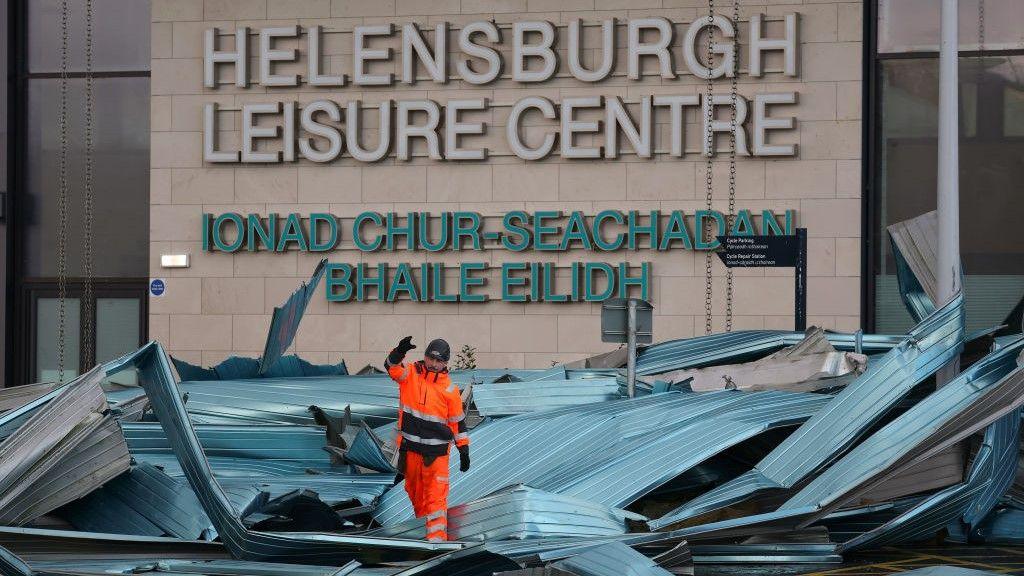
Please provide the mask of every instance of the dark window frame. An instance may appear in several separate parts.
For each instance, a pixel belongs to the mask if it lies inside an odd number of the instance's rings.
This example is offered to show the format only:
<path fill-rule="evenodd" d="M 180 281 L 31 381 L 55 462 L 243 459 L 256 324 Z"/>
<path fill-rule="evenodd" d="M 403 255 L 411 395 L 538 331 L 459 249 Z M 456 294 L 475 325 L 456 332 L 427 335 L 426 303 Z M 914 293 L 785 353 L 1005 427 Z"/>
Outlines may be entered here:
<path fill-rule="evenodd" d="M 9 138 L 8 187 L 5 206 L 7 262 L 6 279 L 6 320 L 3 333 L 6 343 L 3 349 L 7 360 L 1 387 L 29 383 L 33 380 L 35 372 L 35 304 L 30 295 L 33 289 L 42 289 L 50 284 L 56 289 L 57 278 L 26 278 L 23 262 L 25 228 L 18 215 L 26 189 L 28 161 L 27 147 L 22 144 L 28 139 L 28 94 L 29 80 L 60 78 L 60 73 L 28 71 L 28 3 L 32 0 L 10 0 L 9 13 L 10 32 L 7 36 L 9 65 L 8 90 Z M 115 293 L 125 285 L 141 287 L 142 303 L 140 310 L 140 346 L 148 340 L 148 277 L 127 278 L 93 278 L 95 297 L 101 297 L 112 289 Z M 97 71 L 92 74 L 94 78 L 152 77 L 149 70 L 128 71 Z M 71 286 L 81 286 L 82 278 L 68 277 L 68 295 L 74 294 Z M 85 78 L 85 72 L 68 72 L 68 78 Z"/>
<path fill-rule="evenodd" d="M 28 356 L 21 363 L 24 371 L 20 376 L 20 382 L 34 382 L 38 367 L 34 344 L 38 333 L 37 319 L 38 299 L 43 298 L 56 298 L 59 294 L 58 280 L 54 278 L 25 280 L 21 285 L 22 316 L 19 320 L 28 329 L 23 332 L 23 340 L 29 344 L 24 349 Z M 92 326 L 96 326 L 97 300 L 103 298 L 134 298 L 140 301 L 139 332 L 139 346 L 145 345 L 147 338 L 148 312 L 148 281 L 131 279 L 109 278 L 107 279 L 94 279 L 93 299 L 92 306 L 81 308 L 83 315 L 88 309 L 93 313 Z M 67 297 L 81 299 L 84 295 L 84 281 L 80 279 L 68 280 Z M 96 365 L 94 358 L 87 357 L 83 346 L 80 346 L 79 354 L 80 362 L 78 368 L 80 374 Z M 84 335 L 85 317 L 79 327 L 79 342 L 84 344 Z"/>
<path fill-rule="evenodd" d="M 863 9 L 862 96 L 862 188 L 861 321 L 861 327 L 865 332 L 873 333 L 877 330 L 876 273 L 880 264 L 880 244 L 889 241 L 879 228 L 881 204 L 878 194 L 881 189 L 881 172 L 878 168 L 878 155 L 882 152 L 881 109 L 882 62 L 888 60 L 913 59 L 939 59 L 938 51 L 923 51 L 896 53 L 878 53 L 878 19 L 877 0 L 865 0 Z M 993 56 L 1024 56 L 1024 49 L 1007 50 L 963 50 L 958 52 L 958 58 Z M 1024 137 L 1007 137 L 1003 139 L 1020 140 Z"/>

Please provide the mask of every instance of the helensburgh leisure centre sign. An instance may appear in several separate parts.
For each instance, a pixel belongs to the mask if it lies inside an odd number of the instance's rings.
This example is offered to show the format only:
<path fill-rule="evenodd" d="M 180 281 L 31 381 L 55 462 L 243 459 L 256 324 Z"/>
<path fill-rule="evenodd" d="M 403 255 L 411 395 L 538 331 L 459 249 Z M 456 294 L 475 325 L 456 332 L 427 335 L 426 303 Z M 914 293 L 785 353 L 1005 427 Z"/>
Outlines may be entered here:
<path fill-rule="evenodd" d="M 647 76 L 671 81 L 686 73 L 701 79 L 733 78 L 738 72 L 733 50 L 737 24 L 722 15 L 695 19 L 688 26 L 679 48 L 673 47 L 675 24 L 663 17 L 635 18 L 619 24 L 614 18 L 586 26 L 579 19 L 568 22 L 565 63 L 556 51 L 557 25 L 547 21 L 524 21 L 502 26 L 490 21 L 470 22 L 457 29 L 458 53 L 448 50 L 450 25 L 439 22 L 428 35 L 415 23 L 358 25 L 351 29 L 352 66 L 347 74 L 328 75 L 323 72 L 323 50 L 328 32 L 319 27 L 279 26 L 258 29 L 258 55 L 249 54 L 249 27 L 235 28 L 233 49 L 223 48 L 217 28 L 204 31 L 204 86 L 213 90 L 226 83 L 244 89 L 250 86 L 249 58 L 258 61 L 259 84 L 264 87 L 351 88 L 433 84 L 445 85 L 452 80 L 481 87 L 506 78 L 525 86 L 565 77 L 592 84 L 623 74 L 630 81 L 643 81 Z M 640 95 L 637 101 L 602 95 L 563 97 L 560 102 L 532 94 L 511 102 L 493 102 L 485 98 L 453 98 L 442 105 L 430 99 L 384 100 L 370 107 L 355 99 L 340 103 L 330 99 L 317 99 L 301 105 L 293 101 L 241 103 L 240 146 L 222 149 L 218 141 L 218 103 L 204 105 L 204 161 L 212 163 L 290 163 L 302 158 L 323 164 L 343 156 L 372 163 L 393 154 L 400 162 L 413 159 L 413 142 L 423 140 L 427 158 L 444 161 L 478 161 L 488 159 L 489 150 L 470 141 L 487 137 L 488 123 L 465 116 L 497 107 L 510 107 L 504 136 L 511 153 L 525 160 L 539 160 L 557 152 L 562 158 L 618 158 L 621 152 L 620 134 L 639 158 L 661 155 L 685 157 L 684 134 L 686 108 L 699 108 L 703 133 L 701 154 L 715 156 L 715 134 L 733 132 L 731 115 L 718 112 L 732 107 L 733 95 L 700 93 L 700 84 L 691 84 L 694 94 L 665 94 L 663 83 L 656 94 Z M 770 108 L 797 103 L 796 91 L 775 91 L 736 96 L 735 142 L 738 155 L 763 157 L 794 156 L 797 145 L 769 143 L 771 132 L 794 129 L 795 117 L 772 114 Z M 794 78 L 798 74 L 798 14 L 781 16 L 783 34 L 776 38 L 765 37 L 763 15 L 751 15 L 744 57 L 749 77 L 764 77 L 766 54 L 781 53 L 779 73 Z M 306 75 L 279 73 L 282 64 L 300 62 L 300 50 L 277 45 L 305 34 Z M 655 149 L 655 116 L 665 114 L 670 124 L 670 141 L 664 149 Z M 616 27 L 626 27 L 625 71 L 617 61 Z M 583 47 L 584 27 L 600 26 L 600 47 Z M 360 131 L 372 125 L 378 135 L 373 145 L 362 142 Z M 593 67 L 583 64 L 585 48 L 599 50 Z M 716 34 L 710 47 L 715 62 L 707 62 L 706 29 Z M 534 130 L 544 130 L 531 141 L 522 134 L 526 119 Z M 400 41 L 399 53 L 381 44 Z M 403 71 L 398 78 L 392 71 L 399 60 Z M 674 68 L 678 59 L 686 65 L 685 73 Z M 580 118 L 596 111 L 602 120 Z M 417 75 L 421 64 L 427 77 Z"/>
<path fill-rule="evenodd" d="M 756 92 L 750 95 L 702 93 L 702 84 L 692 83 L 689 93 L 673 94 L 661 83 L 655 92 L 626 100 L 616 95 L 563 96 L 560 101 L 529 94 L 507 102 L 460 97 L 440 104 L 430 99 L 384 99 L 371 105 L 323 98 L 308 101 L 244 102 L 228 111 L 211 102 L 204 105 L 203 158 L 207 163 L 328 163 L 344 157 L 367 163 L 393 158 L 401 164 L 419 158 L 474 163 L 502 154 L 533 162 L 555 155 L 568 159 L 616 159 L 627 153 L 642 158 L 716 155 L 716 136 L 734 140 L 737 156 L 795 157 L 798 145 L 772 141 L 771 134 L 795 129 L 796 117 L 777 110 L 798 103 L 796 91 Z M 684 74 L 707 80 L 736 77 L 736 23 L 723 15 L 685 22 L 682 42 L 675 42 L 676 23 L 660 17 L 558 25 L 542 20 L 499 25 L 491 21 L 470 22 L 454 28 L 444 21 L 425 31 L 415 23 L 358 25 L 344 31 L 292 25 L 259 28 L 257 54 L 250 54 L 247 26 L 223 35 L 214 27 L 204 33 L 204 86 L 213 90 L 224 84 L 247 90 L 254 75 L 261 86 L 359 90 L 364 87 L 444 85 L 453 80 L 475 88 L 506 80 L 525 87 L 564 77 L 595 85 L 613 76 L 633 82 L 673 80 Z M 364 212 L 344 221 L 333 214 L 203 214 L 202 227 L 203 250 L 229 252 L 294 250 L 323 253 L 341 249 L 343 237 L 362 253 L 386 250 L 428 251 L 501 250 L 516 252 L 715 250 L 720 235 L 793 235 L 794 212 L 740 210 L 731 221 L 718 210 L 649 212 L 608 210 L 593 214 L 513 210 L 502 215 L 499 229 L 485 229 L 483 217 L 477 212 L 403 213 Z M 325 283 L 328 301 L 394 300 L 476 302 L 488 300 L 489 262 L 372 264 L 329 263 Z M 552 262 L 513 261 L 500 263 L 501 299 L 508 301 L 597 301 L 634 294 L 649 299 L 651 262 Z M 798 76 L 798 14 L 774 17 L 778 37 L 766 37 L 764 15 L 751 14 L 743 58 L 749 78 L 762 78 L 769 70 L 765 60 L 773 58 L 775 74 Z M 499 153 L 480 145 L 489 138 L 490 125 L 480 117 L 495 108 L 508 109 L 503 137 L 509 151 Z M 238 145 L 224 148 L 219 141 L 219 116 L 240 112 Z M 344 34 L 348 34 L 351 69 L 325 72 L 324 53 L 337 53 Z M 687 109 L 696 109 L 702 133 L 700 149 L 687 151 L 684 136 Z M 668 142 L 656 142 L 657 120 L 669 126 Z M 593 46 L 583 46 L 586 28 L 600 29 Z M 560 56 L 557 27 L 566 27 L 567 46 Z M 284 69 L 305 59 L 305 75 Z M 449 40 L 456 38 L 458 50 L 449 50 Z M 596 53 L 593 59 L 583 57 L 585 49 Z M 713 34 L 708 62 L 708 31 Z M 729 112 L 735 101 L 735 123 Z M 259 70 L 250 74 L 250 60 Z"/>

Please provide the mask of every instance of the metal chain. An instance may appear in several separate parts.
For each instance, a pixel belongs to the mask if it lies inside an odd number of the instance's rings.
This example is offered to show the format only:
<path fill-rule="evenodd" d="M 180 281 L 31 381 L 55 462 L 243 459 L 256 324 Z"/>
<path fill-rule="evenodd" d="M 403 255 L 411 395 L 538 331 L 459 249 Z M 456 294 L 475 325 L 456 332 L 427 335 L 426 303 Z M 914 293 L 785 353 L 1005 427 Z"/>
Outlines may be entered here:
<path fill-rule="evenodd" d="M 713 42 L 714 0 L 708 0 L 708 32 L 706 52 L 708 71 L 705 99 L 706 121 L 705 145 L 708 153 L 706 157 L 706 206 L 708 211 L 712 210 L 713 190 L 713 157 L 714 133 L 711 128 L 714 119 L 713 82 L 710 72 L 713 59 Z M 708 250 L 705 254 L 705 334 L 709 336 L 712 332 L 712 309 L 713 281 L 712 276 L 713 254 Z M 705 224 L 704 230 L 699 233 L 705 234 L 705 238 L 710 234 L 711 230 L 710 224 Z"/>
<path fill-rule="evenodd" d="M 64 382 L 67 279 L 67 234 L 68 212 L 67 200 L 68 194 L 68 149 L 69 145 L 68 130 L 68 99 L 69 33 L 69 11 L 68 0 L 61 0 L 61 55 L 59 117 L 60 148 L 59 163 L 58 228 L 58 332 L 57 336 L 58 358 L 58 382 Z"/>
<path fill-rule="evenodd" d="M 985 40 L 985 0 L 979 0 L 978 9 L 978 59 L 977 59 L 975 107 L 976 113 L 980 108 L 981 89 L 984 73 L 984 58 L 982 54 L 984 50 Z"/>
<path fill-rule="evenodd" d="M 737 160 L 736 155 L 737 137 L 738 73 L 740 64 L 738 46 L 739 38 L 738 33 L 734 39 L 732 54 L 734 66 L 734 72 L 731 78 L 730 141 L 729 175 L 727 232 L 731 231 L 735 220 L 735 208 Z M 733 268 L 726 268 L 726 295 L 725 332 L 731 332 L 733 321 Z M 739 0 L 733 0 L 733 20 L 738 29 L 739 21 Z"/>
<path fill-rule="evenodd" d="M 93 0 L 86 0 L 85 5 L 86 18 L 85 27 L 86 66 L 85 87 L 85 160 L 84 227 L 83 251 L 85 277 L 82 304 L 82 314 L 84 338 L 83 353 L 87 363 L 94 363 L 94 328 L 95 310 L 93 294 L 93 268 L 94 170 L 93 142 L 94 130 L 93 52 Z"/>

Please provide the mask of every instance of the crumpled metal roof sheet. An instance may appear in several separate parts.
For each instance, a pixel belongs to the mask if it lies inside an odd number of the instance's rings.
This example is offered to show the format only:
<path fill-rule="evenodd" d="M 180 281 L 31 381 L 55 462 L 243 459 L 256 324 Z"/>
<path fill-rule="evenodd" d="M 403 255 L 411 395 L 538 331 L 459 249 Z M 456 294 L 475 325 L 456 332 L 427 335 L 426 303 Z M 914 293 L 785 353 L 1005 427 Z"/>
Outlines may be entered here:
<path fill-rule="evenodd" d="M 186 409 L 195 422 L 202 424 L 281 424 L 311 426 L 316 424 L 308 407 L 315 405 L 330 413 L 341 415 L 350 405 L 353 422 L 366 421 L 372 426 L 378 426 L 397 419 L 398 388 L 387 375 L 368 375 L 364 376 L 346 376 L 207 381 L 178 383 L 179 390 L 188 395 Z M 108 392 L 108 399 L 115 402 L 127 400 L 140 394 L 138 390 Z"/>
<path fill-rule="evenodd" d="M 607 506 L 622 507 L 721 450 L 772 427 L 798 424 L 830 401 L 828 396 L 801 393 L 720 391 L 709 393 L 667 393 L 632 399 L 556 409 L 498 419 L 470 431 L 474 466 L 466 473 L 457 472 L 457 458 L 452 461 L 449 505 L 456 505 L 484 497 L 503 485 L 523 484 L 552 493 L 569 495 Z M 385 493 L 373 517 L 386 527 L 414 517 L 401 485 Z"/>
<path fill-rule="evenodd" d="M 305 310 L 312 298 L 326 270 L 327 259 L 321 259 L 308 283 L 303 283 L 288 299 L 283 305 L 274 309 L 263 354 L 260 360 L 258 374 L 264 374 L 271 368 L 288 348 L 294 339 Z"/>
<path fill-rule="evenodd" d="M 110 415 L 99 384 L 103 375 L 99 370 L 93 370 L 55 391 L 51 401 L 40 407 L 0 445 L 0 523 L 7 525 L 21 525 L 84 495 L 128 469 L 130 457 L 117 421 Z"/>
<path fill-rule="evenodd" d="M 246 478 L 253 479 L 287 476 L 299 476 L 307 473 L 322 474 L 350 473 L 349 467 L 337 467 L 325 462 L 274 460 L 226 457 L 208 457 L 207 461 L 218 479 Z M 136 461 L 149 463 L 162 469 L 169 475 L 175 478 L 183 478 L 185 475 L 180 463 L 173 454 L 156 454 L 140 453 L 132 455 Z"/>
<path fill-rule="evenodd" d="M 969 435 L 1024 404 L 1024 370 L 1017 368 L 1017 358 L 1024 346 L 1024 338 L 1015 344 L 988 355 L 865 440 L 782 505 L 780 509 L 818 505 L 826 514 L 900 469 L 922 460 Z"/>
<path fill-rule="evenodd" d="M 4 548 L 0 546 L 0 576 L 33 576 L 32 570 L 23 560 Z"/>
<path fill-rule="evenodd" d="M 988 497 L 994 492 L 1004 493 L 1012 482 L 1019 456 L 1021 420 L 1021 410 L 1017 409 L 1001 418 L 986 429 L 982 446 L 971 466 L 967 481 L 962 484 L 945 489 L 926 498 L 894 519 L 879 527 L 855 537 L 841 545 L 840 552 L 846 552 L 931 538 L 939 529 L 973 511 L 984 517 L 995 505 Z"/>
<path fill-rule="evenodd" d="M 570 537 L 595 537 L 625 534 L 628 530 L 626 520 L 645 521 L 646 517 L 626 511 L 567 496 L 550 493 L 521 485 L 517 485 L 473 501 L 450 507 L 448 514 L 448 530 L 450 537 L 459 541 Z M 425 528 L 422 519 L 413 519 L 402 523 L 372 531 L 371 535 L 411 538 L 425 538 Z"/>
<path fill-rule="evenodd" d="M 753 470 L 687 503 L 650 523 L 653 530 L 743 501 L 762 490 L 791 487 L 842 454 L 913 388 L 960 353 L 964 335 L 963 312 L 963 298 L 961 294 L 916 326 L 904 340 L 879 360 L 871 363 L 867 371 L 841 391 L 828 406 L 816 414 L 763 459 Z"/>
<path fill-rule="evenodd" d="M 671 576 L 672 573 L 659 566 L 652 560 L 621 543 L 607 543 L 590 549 L 580 554 L 555 563 L 553 567 L 570 572 L 578 576 Z"/>
<path fill-rule="evenodd" d="M 152 537 L 122 534 L 94 533 L 62 530 L 0 526 L 0 546 L 17 555 L 30 565 L 45 561 L 82 561 L 115 558 L 127 560 L 157 558 L 224 559 L 231 558 L 221 543 L 183 540 L 169 537 Z"/>
<path fill-rule="evenodd" d="M 938 233 L 937 212 L 932 211 L 914 218 L 892 224 L 887 228 L 892 246 L 900 292 L 908 311 L 915 321 L 920 321 L 934 311 L 937 298 L 938 283 L 936 278 Z"/>
<path fill-rule="evenodd" d="M 0 413 L 23 406 L 53 391 L 58 385 L 54 383 L 36 383 L 10 387 L 0 388 Z"/>
<path fill-rule="evenodd" d="M 265 460 L 304 461 L 329 460 L 324 448 L 324 429 L 313 426 L 250 425 L 196 425 L 195 429 L 206 456 L 230 457 Z M 129 450 L 134 454 L 173 454 L 170 444 L 160 424 L 156 422 L 122 423 Z"/>
<path fill-rule="evenodd" d="M 668 341 L 652 345 L 638 352 L 637 363 L 637 373 L 641 375 L 652 375 L 680 369 L 703 367 L 725 362 L 732 363 L 755 359 L 785 347 L 798 344 L 805 336 L 804 332 L 768 330 L 748 330 L 716 334 L 705 336 Z M 903 335 L 891 335 L 851 334 L 826 332 L 825 336 L 837 350 L 854 352 L 859 338 L 863 354 L 885 353 L 905 339 Z"/>
<path fill-rule="evenodd" d="M 64 511 L 68 518 L 79 530 L 95 532 L 107 532 L 155 536 L 169 535 L 186 540 L 212 540 L 217 536 L 210 522 L 191 489 L 185 484 L 175 480 L 150 464 L 141 464 L 83 498 L 70 504 Z"/>
<path fill-rule="evenodd" d="M 384 449 L 385 440 L 378 437 L 375 432 L 363 423 L 349 447 L 344 456 L 346 462 L 368 469 L 380 472 L 397 472 Z"/>
<path fill-rule="evenodd" d="M 114 560 L 47 562 L 33 563 L 33 568 L 42 576 L 53 574 L 64 576 L 107 576 L 113 574 L 128 574 L 155 573 L 165 576 L 345 576 L 358 570 L 360 566 L 358 562 L 352 562 L 343 567 L 305 566 L 300 565 L 229 560 L 159 560 L 120 561 Z"/>
<path fill-rule="evenodd" d="M 621 398 L 618 381 L 613 378 L 552 379 L 540 378 L 534 380 L 519 382 L 496 383 L 476 385 L 473 389 L 473 401 L 481 416 L 506 416 L 563 407 L 602 402 Z"/>
<path fill-rule="evenodd" d="M 426 558 L 445 551 L 461 548 L 461 544 L 416 541 L 323 533 L 272 533 L 247 530 L 237 516 L 224 490 L 214 477 L 185 409 L 179 391 L 175 385 L 166 355 L 158 343 L 151 342 L 139 350 L 106 365 L 108 375 L 132 366 L 137 368 L 140 382 L 151 401 L 155 413 L 163 427 L 188 481 L 225 545 L 237 560 L 281 561 L 320 565 L 359 559 L 370 559 L 377 562 L 393 559 Z"/>
<path fill-rule="evenodd" d="M 394 484 L 395 474 L 381 473 L 383 474 L 342 474 L 320 475 L 299 475 L 263 478 L 245 478 L 219 479 L 219 483 L 228 491 L 237 488 L 251 487 L 256 490 L 267 493 L 271 499 L 296 490 L 307 489 L 317 493 L 320 499 L 329 505 L 333 506 L 356 499 L 363 505 L 370 504 Z"/>

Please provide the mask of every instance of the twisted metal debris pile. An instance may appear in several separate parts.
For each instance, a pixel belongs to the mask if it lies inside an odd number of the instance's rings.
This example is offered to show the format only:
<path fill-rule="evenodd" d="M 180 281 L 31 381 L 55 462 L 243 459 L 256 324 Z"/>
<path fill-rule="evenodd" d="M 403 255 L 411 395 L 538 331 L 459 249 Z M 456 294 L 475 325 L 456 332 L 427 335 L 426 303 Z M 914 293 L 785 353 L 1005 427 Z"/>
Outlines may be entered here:
<path fill-rule="evenodd" d="M 690 573 L 695 564 L 836 563 L 852 551 L 939 538 L 957 542 L 1024 543 L 1024 467 L 1020 466 L 1024 336 L 965 335 L 963 297 L 935 306 L 928 283 L 916 281 L 931 263 L 917 249 L 906 230 L 929 227 L 927 219 L 893 232 L 906 302 L 919 325 L 902 336 L 746 331 L 654 344 L 640 353 L 638 398 L 624 398 L 620 369 L 470 370 L 453 373 L 472 419 L 473 468 L 465 474 L 451 469 L 449 543 L 426 542 L 395 472 L 393 439 L 398 390 L 381 374 L 349 375 L 344 365 L 318 366 L 284 355 L 323 269 L 276 311 L 262 359 L 230 359 L 208 370 L 171 360 L 156 342 L 67 383 L 0 390 L 0 576 L 132 574 L 291 576 L 489 575 L 494 574 L 656 575 Z M 957 358 L 965 363 L 959 376 L 937 388 L 933 374 Z M 973 338 L 990 349 L 982 358 L 962 353 Z M 105 378 L 127 371 L 139 386 L 122 384 L 111 385 Z M 172 367 L 196 379 L 177 382 Z"/>

